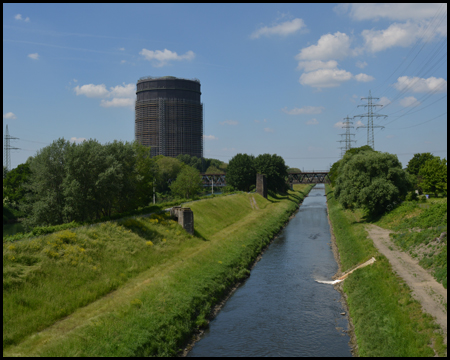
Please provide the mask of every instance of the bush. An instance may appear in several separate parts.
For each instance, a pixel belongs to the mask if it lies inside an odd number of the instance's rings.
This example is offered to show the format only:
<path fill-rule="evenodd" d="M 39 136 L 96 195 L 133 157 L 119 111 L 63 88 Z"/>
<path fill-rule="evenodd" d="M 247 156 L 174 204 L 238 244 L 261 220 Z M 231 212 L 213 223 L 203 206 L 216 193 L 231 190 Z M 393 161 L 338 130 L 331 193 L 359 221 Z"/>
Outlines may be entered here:
<path fill-rule="evenodd" d="M 334 193 L 336 199 L 346 208 L 360 207 L 366 210 L 369 216 L 377 216 L 391 209 L 402 200 L 404 199 L 411 186 L 409 179 L 398 160 L 397 156 L 389 153 L 369 152 L 367 151 L 353 156 L 345 163 L 341 167 L 336 182 L 336 187 Z"/>

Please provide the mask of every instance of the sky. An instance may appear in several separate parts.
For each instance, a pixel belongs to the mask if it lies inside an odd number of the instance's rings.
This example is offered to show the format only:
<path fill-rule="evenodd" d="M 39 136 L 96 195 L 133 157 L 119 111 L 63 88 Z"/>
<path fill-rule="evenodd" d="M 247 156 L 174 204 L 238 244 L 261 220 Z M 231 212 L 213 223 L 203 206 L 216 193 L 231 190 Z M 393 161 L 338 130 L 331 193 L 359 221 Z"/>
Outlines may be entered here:
<path fill-rule="evenodd" d="M 367 145 L 368 104 L 371 93 L 374 111 L 374 150 L 396 154 L 404 168 L 415 153 L 428 152 L 447 159 L 447 4 L 272 4 L 3 4 L 3 132 L 8 127 L 12 146 L 21 150 L 11 150 L 11 169 L 22 163 L 59 137 L 75 142 L 93 138 L 102 143 L 134 140 L 134 106 L 137 80 L 145 76 L 171 76 L 200 80 L 204 110 L 204 156 L 228 162 L 237 152 L 257 155 L 267 153 L 282 156 L 288 166 L 305 170 L 326 170 L 341 157 L 346 129 L 342 127 L 348 116 L 353 147 Z"/>

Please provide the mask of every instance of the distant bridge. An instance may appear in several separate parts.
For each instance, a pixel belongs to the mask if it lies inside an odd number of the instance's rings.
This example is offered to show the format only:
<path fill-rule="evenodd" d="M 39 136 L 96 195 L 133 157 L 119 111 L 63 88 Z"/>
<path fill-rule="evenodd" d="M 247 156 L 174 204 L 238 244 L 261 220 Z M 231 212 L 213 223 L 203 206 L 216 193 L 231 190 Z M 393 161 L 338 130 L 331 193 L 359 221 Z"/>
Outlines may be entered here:
<path fill-rule="evenodd" d="M 322 183 L 328 183 L 330 182 L 328 174 L 330 172 L 327 170 L 317 170 L 313 171 L 309 171 L 297 173 L 292 173 L 288 174 L 289 183 L 294 184 L 299 184 Z M 216 174 L 201 174 L 203 186 L 208 187 L 214 186 L 221 187 L 226 186 L 226 173 L 218 173 Z"/>
<path fill-rule="evenodd" d="M 294 184 L 299 184 L 322 183 L 330 183 L 329 175 L 329 170 L 317 170 L 313 171 L 310 171 L 298 173 L 292 173 L 288 174 L 289 183 Z"/>

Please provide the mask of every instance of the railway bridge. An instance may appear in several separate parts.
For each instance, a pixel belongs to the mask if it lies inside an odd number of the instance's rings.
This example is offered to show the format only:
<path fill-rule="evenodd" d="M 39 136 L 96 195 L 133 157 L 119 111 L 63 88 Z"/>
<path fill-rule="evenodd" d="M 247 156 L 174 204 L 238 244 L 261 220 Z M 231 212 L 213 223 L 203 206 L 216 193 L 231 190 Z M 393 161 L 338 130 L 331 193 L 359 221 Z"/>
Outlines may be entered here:
<path fill-rule="evenodd" d="M 329 176 L 328 177 L 329 171 L 327 170 L 315 170 L 311 171 L 306 171 L 298 173 L 288 173 L 288 180 L 290 184 L 299 184 L 322 183 L 330 183 Z M 226 186 L 226 173 L 219 173 L 215 174 L 201 174 L 203 186 L 208 187 L 214 186 L 221 187 Z"/>

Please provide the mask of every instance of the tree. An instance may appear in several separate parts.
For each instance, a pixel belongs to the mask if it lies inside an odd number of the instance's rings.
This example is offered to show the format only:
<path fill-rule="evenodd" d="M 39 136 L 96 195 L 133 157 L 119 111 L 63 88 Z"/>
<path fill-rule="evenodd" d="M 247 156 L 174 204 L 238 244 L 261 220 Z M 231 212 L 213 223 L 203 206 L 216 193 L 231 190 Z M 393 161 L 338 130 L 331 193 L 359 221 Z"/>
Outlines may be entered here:
<path fill-rule="evenodd" d="M 209 166 L 207 170 L 206 169 L 205 174 L 217 174 L 222 173 L 222 171 L 213 165 L 212 165 L 210 166 Z"/>
<path fill-rule="evenodd" d="M 155 157 L 156 169 L 156 183 L 157 191 L 162 193 L 169 191 L 169 180 L 175 181 L 183 166 L 183 163 L 179 160 L 175 158 L 167 157 L 160 155 Z"/>
<path fill-rule="evenodd" d="M 416 153 L 418 154 L 414 154 L 413 158 L 409 161 L 406 169 L 409 173 L 415 175 L 419 175 L 420 168 L 429 160 L 430 160 L 436 157 L 430 153 Z"/>
<path fill-rule="evenodd" d="M 336 184 L 336 180 L 339 175 L 342 168 L 353 156 L 364 152 L 373 152 L 374 150 L 368 145 L 364 145 L 364 146 L 353 148 L 347 150 L 342 159 L 341 159 L 334 163 L 330 169 L 329 174 L 330 181 L 333 188 Z"/>
<path fill-rule="evenodd" d="M 39 150 L 30 164 L 30 175 L 28 184 L 24 185 L 25 189 L 30 191 L 26 196 L 26 202 L 21 205 L 21 209 L 24 213 L 29 215 L 24 222 L 25 226 L 48 225 L 59 224 L 64 222 L 63 210 L 65 205 L 65 197 L 64 193 L 63 182 L 65 175 L 65 156 L 66 149 L 70 146 L 70 142 L 62 138 L 56 140 L 50 145 Z"/>
<path fill-rule="evenodd" d="M 288 167 L 287 172 L 290 173 L 299 173 L 303 172 L 298 168 L 294 168 L 296 167 L 292 168 Z"/>
<path fill-rule="evenodd" d="M 419 170 L 420 184 L 424 192 L 434 193 L 436 196 L 440 192 L 444 193 L 445 197 L 447 194 L 447 159 L 441 159 L 437 156 L 428 160 L 423 164 Z"/>
<path fill-rule="evenodd" d="M 202 187 L 202 181 L 200 173 L 198 170 L 192 167 L 185 165 L 177 176 L 176 180 L 172 183 L 170 187 L 173 193 L 177 195 L 188 199 L 194 197 L 201 191 Z"/>
<path fill-rule="evenodd" d="M 360 207 L 365 209 L 370 216 L 379 215 L 388 210 L 403 199 L 411 187 L 407 174 L 403 169 L 396 155 L 385 153 L 365 151 L 351 157 L 344 165 L 341 165 L 334 192 L 335 196 L 342 205 L 347 208 Z"/>
<path fill-rule="evenodd" d="M 272 155 L 268 154 L 262 154 L 255 158 L 254 162 L 255 166 L 256 172 L 260 174 L 265 174 L 267 178 L 267 189 L 271 191 L 278 192 L 283 192 L 287 190 L 286 180 L 288 176 L 287 169 L 283 158 L 275 154 Z"/>
<path fill-rule="evenodd" d="M 226 179 L 227 184 L 238 190 L 245 191 L 249 191 L 250 185 L 255 185 L 256 181 L 256 170 L 254 162 L 255 159 L 253 155 L 243 154 L 239 153 L 232 158 L 227 166 Z"/>
<path fill-rule="evenodd" d="M 136 199 L 137 203 L 136 206 L 144 206 L 148 205 L 152 198 L 154 181 L 156 174 L 156 165 L 155 161 L 151 157 L 150 148 L 140 144 L 138 142 L 134 142 L 133 144 L 136 154 L 136 164 L 137 178 Z"/>
<path fill-rule="evenodd" d="M 24 186 L 28 180 L 31 172 L 28 162 L 20 165 L 8 172 L 3 180 L 3 185 L 4 189 L 3 198 L 8 197 L 9 201 L 18 205 L 24 200 L 27 191 Z"/>

